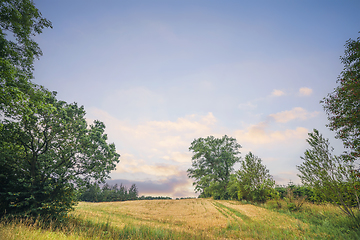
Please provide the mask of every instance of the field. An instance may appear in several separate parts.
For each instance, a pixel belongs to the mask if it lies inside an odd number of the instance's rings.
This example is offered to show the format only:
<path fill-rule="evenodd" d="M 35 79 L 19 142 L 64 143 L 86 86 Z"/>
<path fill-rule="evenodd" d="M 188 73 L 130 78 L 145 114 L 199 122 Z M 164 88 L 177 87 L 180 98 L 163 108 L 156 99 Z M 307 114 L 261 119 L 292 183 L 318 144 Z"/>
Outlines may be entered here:
<path fill-rule="evenodd" d="M 358 239 L 359 235 L 358 229 L 351 226 L 347 219 L 342 216 L 338 209 L 331 205 L 319 205 L 305 204 L 302 211 L 295 213 L 272 209 L 271 203 L 261 206 L 257 206 L 234 201 L 203 199 L 186 199 L 182 200 L 150 200 L 121 202 L 91 203 L 80 202 L 73 213 L 66 227 L 49 229 L 43 229 L 30 224 L 22 223 L 0 224 L 0 239 L 7 239 Z"/>

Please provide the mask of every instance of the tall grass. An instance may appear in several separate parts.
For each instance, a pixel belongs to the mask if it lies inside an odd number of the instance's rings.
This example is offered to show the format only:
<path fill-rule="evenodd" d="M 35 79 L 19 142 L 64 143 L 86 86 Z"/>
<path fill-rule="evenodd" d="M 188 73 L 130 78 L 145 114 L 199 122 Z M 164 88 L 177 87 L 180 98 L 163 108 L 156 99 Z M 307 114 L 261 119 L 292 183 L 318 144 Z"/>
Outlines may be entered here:
<path fill-rule="evenodd" d="M 289 210 L 285 201 L 280 202 L 280 208 L 279 204 L 274 201 L 269 201 L 261 206 L 265 208 L 273 211 L 278 212 L 299 220 L 309 226 L 309 232 L 326 235 L 328 239 L 360 239 L 360 234 L 359 223 L 354 221 L 354 219 L 344 214 L 338 207 L 334 205 L 329 203 L 325 204 L 313 204 L 306 201 L 301 208 L 297 211 L 293 211 Z"/>
<path fill-rule="evenodd" d="M 58 223 L 53 222 L 49 223 L 19 219 L 10 221 L 6 219 L 1 220 L 0 225 L 0 240 L 7 240 L 30 239 L 38 240 L 53 239 L 65 240 L 100 239 L 155 239 L 153 240 L 162 239 L 203 239 L 203 237 L 195 236 L 187 233 L 172 231 L 168 229 L 164 229 L 142 225 L 138 226 L 132 225 L 127 225 L 122 228 L 113 227 L 107 222 L 94 223 L 80 218 L 70 217 L 66 222 Z"/>

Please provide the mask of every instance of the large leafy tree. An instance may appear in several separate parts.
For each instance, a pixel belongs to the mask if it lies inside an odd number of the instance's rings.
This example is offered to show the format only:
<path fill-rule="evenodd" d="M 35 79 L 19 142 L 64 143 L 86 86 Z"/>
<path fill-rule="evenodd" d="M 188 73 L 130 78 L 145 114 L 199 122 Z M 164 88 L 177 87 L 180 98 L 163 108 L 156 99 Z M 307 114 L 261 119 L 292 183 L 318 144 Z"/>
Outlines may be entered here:
<path fill-rule="evenodd" d="M 1 211 L 9 213 L 30 216 L 40 215 L 58 217 L 67 212 L 75 202 L 75 189 L 96 181 L 101 182 L 108 177 L 109 172 L 115 168 L 115 164 L 119 161 L 119 156 L 116 152 L 114 144 L 107 144 L 107 137 L 104 133 L 105 126 L 101 121 L 94 121 L 93 125 L 88 126 L 85 119 L 85 112 L 83 107 L 78 107 L 76 103 L 70 104 L 57 100 L 54 95 L 41 87 L 35 88 L 27 101 L 22 102 L 20 107 L 5 112 L 5 118 L 1 121 L 2 127 L 0 131 L 0 176 L 2 184 L 0 187 Z"/>
<path fill-rule="evenodd" d="M 338 80 L 339 86 L 335 88 L 333 92 L 328 95 L 322 102 L 325 110 L 328 115 L 329 122 L 328 126 L 332 130 L 336 132 L 336 137 L 342 140 L 345 146 L 349 151 L 347 155 L 347 159 L 353 161 L 357 160 L 360 156 L 360 37 L 355 40 L 350 39 L 346 42 L 344 55 L 340 58 L 344 65 L 344 69 L 341 73 Z M 359 171 L 357 176 L 360 177 Z"/>
<path fill-rule="evenodd" d="M 44 28 L 51 27 L 51 23 L 42 17 L 39 11 L 31 0 L 2 0 L 0 4 L 0 183 L 0 216 L 6 213 L 25 216 L 44 216 L 58 217 L 63 215 L 75 204 L 75 189 L 90 183 L 103 181 L 119 160 L 119 155 L 115 150 L 115 145 L 107 143 L 107 137 L 104 133 L 105 126 L 101 121 L 95 121 L 93 125 L 88 126 L 85 119 L 85 112 L 83 107 L 79 107 L 76 103 L 70 104 L 56 99 L 55 93 L 31 82 L 34 59 L 41 56 L 41 50 L 31 36 L 41 33 Z"/>
<path fill-rule="evenodd" d="M 199 138 L 194 140 L 189 148 L 194 154 L 192 158 L 192 168 L 187 169 L 188 176 L 194 179 L 195 191 L 201 193 L 201 196 L 207 197 L 212 196 L 216 198 L 227 198 L 226 192 L 234 164 L 240 160 L 239 154 L 240 154 L 239 150 L 242 146 L 237 143 L 236 139 L 226 135 L 221 138 L 216 138 L 212 136 L 205 138 Z"/>
<path fill-rule="evenodd" d="M 239 187 L 238 196 L 239 200 L 244 199 L 251 201 L 263 202 L 267 200 L 275 184 L 275 182 L 269 172 L 265 165 L 263 165 L 261 159 L 250 152 L 245 156 L 245 159 L 241 161 L 241 165 L 239 170 L 237 171 L 237 175 Z"/>
<path fill-rule="evenodd" d="M 329 144 L 329 140 L 324 138 L 315 128 L 312 133 L 308 133 L 309 137 L 307 140 L 311 148 L 306 150 L 303 157 L 300 157 L 304 160 L 302 164 L 296 167 L 300 172 L 299 176 L 303 184 L 312 188 L 316 191 L 324 194 L 326 198 L 330 199 L 346 214 L 358 220 L 358 212 L 360 208 L 359 195 L 359 190 L 357 190 L 359 183 L 354 177 L 353 171 L 354 167 L 353 163 L 349 161 L 344 161 L 343 156 L 336 156 L 332 155 L 333 149 Z"/>

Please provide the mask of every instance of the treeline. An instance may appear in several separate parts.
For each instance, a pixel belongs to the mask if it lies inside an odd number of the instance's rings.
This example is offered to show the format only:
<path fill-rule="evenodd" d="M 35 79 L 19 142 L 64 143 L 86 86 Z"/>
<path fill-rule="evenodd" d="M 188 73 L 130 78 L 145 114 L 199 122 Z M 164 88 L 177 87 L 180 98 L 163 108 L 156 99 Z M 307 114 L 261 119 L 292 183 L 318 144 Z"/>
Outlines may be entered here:
<path fill-rule="evenodd" d="M 170 200 L 173 198 L 169 197 L 157 196 L 156 197 L 152 196 L 142 196 L 137 198 L 139 199 L 137 200 Z"/>
<path fill-rule="evenodd" d="M 93 184 L 88 187 L 84 192 L 84 190 L 80 193 L 79 198 L 80 201 L 91 202 L 108 202 L 117 201 L 140 200 L 160 200 L 173 199 L 169 197 L 158 196 L 154 197 L 155 196 L 138 196 L 138 190 L 135 183 L 130 186 L 129 190 L 125 185 L 121 184 L 120 185 L 116 184 L 111 186 L 106 183 L 101 188 L 99 184 Z"/>
<path fill-rule="evenodd" d="M 80 201 L 93 202 L 103 202 L 118 201 L 137 200 L 138 198 L 138 190 L 135 184 L 132 184 L 130 188 L 128 189 L 125 185 L 121 184 L 120 185 L 116 184 L 112 186 L 106 183 L 101 187 L 97 184 L 93 184 L 91 185 L 84 191 L 80 194 L 79 199 Z"/>

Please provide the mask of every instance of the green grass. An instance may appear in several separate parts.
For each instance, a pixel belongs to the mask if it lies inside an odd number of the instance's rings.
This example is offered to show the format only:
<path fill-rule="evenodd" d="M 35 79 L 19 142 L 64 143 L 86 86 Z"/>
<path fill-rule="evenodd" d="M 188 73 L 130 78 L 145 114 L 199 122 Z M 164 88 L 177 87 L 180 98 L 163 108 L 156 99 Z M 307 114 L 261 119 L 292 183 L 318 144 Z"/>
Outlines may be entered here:
<path fill-rule="evenodd" d="M 241 213 L 242 212 L 237 211 L 234 209 L 226 206 L 220 203 L 215 203 L 215 205 L 223 209 L 226 209 L 227 211 L 232 213 L 238 217 L 244 220 L 245 221 L 249 221 L 251 220 L 249 216 L 246 215 Z"/>
<path fill-rule="evenodd" d="M 275 205 L 274 201 L 270 201 L 265 204 L 261 206 L 272 211 L 278 212 L 291 217 L 305 223 L 309 226 L 309 232 L 317 234 L 321 236 L 326 235 L 328 239 L 360 239 L 360 232 L 359 223 L 354 222 L 354 221 L 343 213 L 340 209 L 335 206 L 331 204 L 326 204 L 318 205 L 309 203 L 305 203 L 301 209 L 297 211 L 289 211 L 286 207 L 286 202 L 280 202 L 283 208 L 279 208 Z"/>
<path fill-rule="evenodd" d="M 219 232 L 219 236 L 223 236 L 229 238 L 238 238 L 242 237 L 254 239 L 302 239 L 305 237 L 303 232 L 298 229 L 290 229 L 282 228 L 281 223 L 280 224 L 272 219 L 271 218 L 272 223 L 267 219 L 259 219 L 255 220 L 243 213 L 231 207 L 223 205 L 219 201 L 213 204 L 235 218 L 230 224 L 229 222 L 227 229 Z"/>
<path fill-rule="evenodd" d="M 120 228 L 112 227 L 109 223 L 105 222 L 94 223 L 90 221 L 79 218 L 70 217 L 66 223 L 43 223 L 38 221 L 34 222 L 30 222 L 25 220 L 14 220 L 10 222 L 4 219 L 0 222 L 0 240 L 7 240 L 29 239 L 40 240 L 50 239 L 59 240 L 68 240 L 73 239 L 77 240 L 90 239 L 151 239 L 157 240 L 178 239 L 203 239 L 203 238 L 186 233 L 173 231 L 156 227 L 151 227 L 143 225 L 138 226 L 132 225 L 127 225 L 121 229 Z"/>

